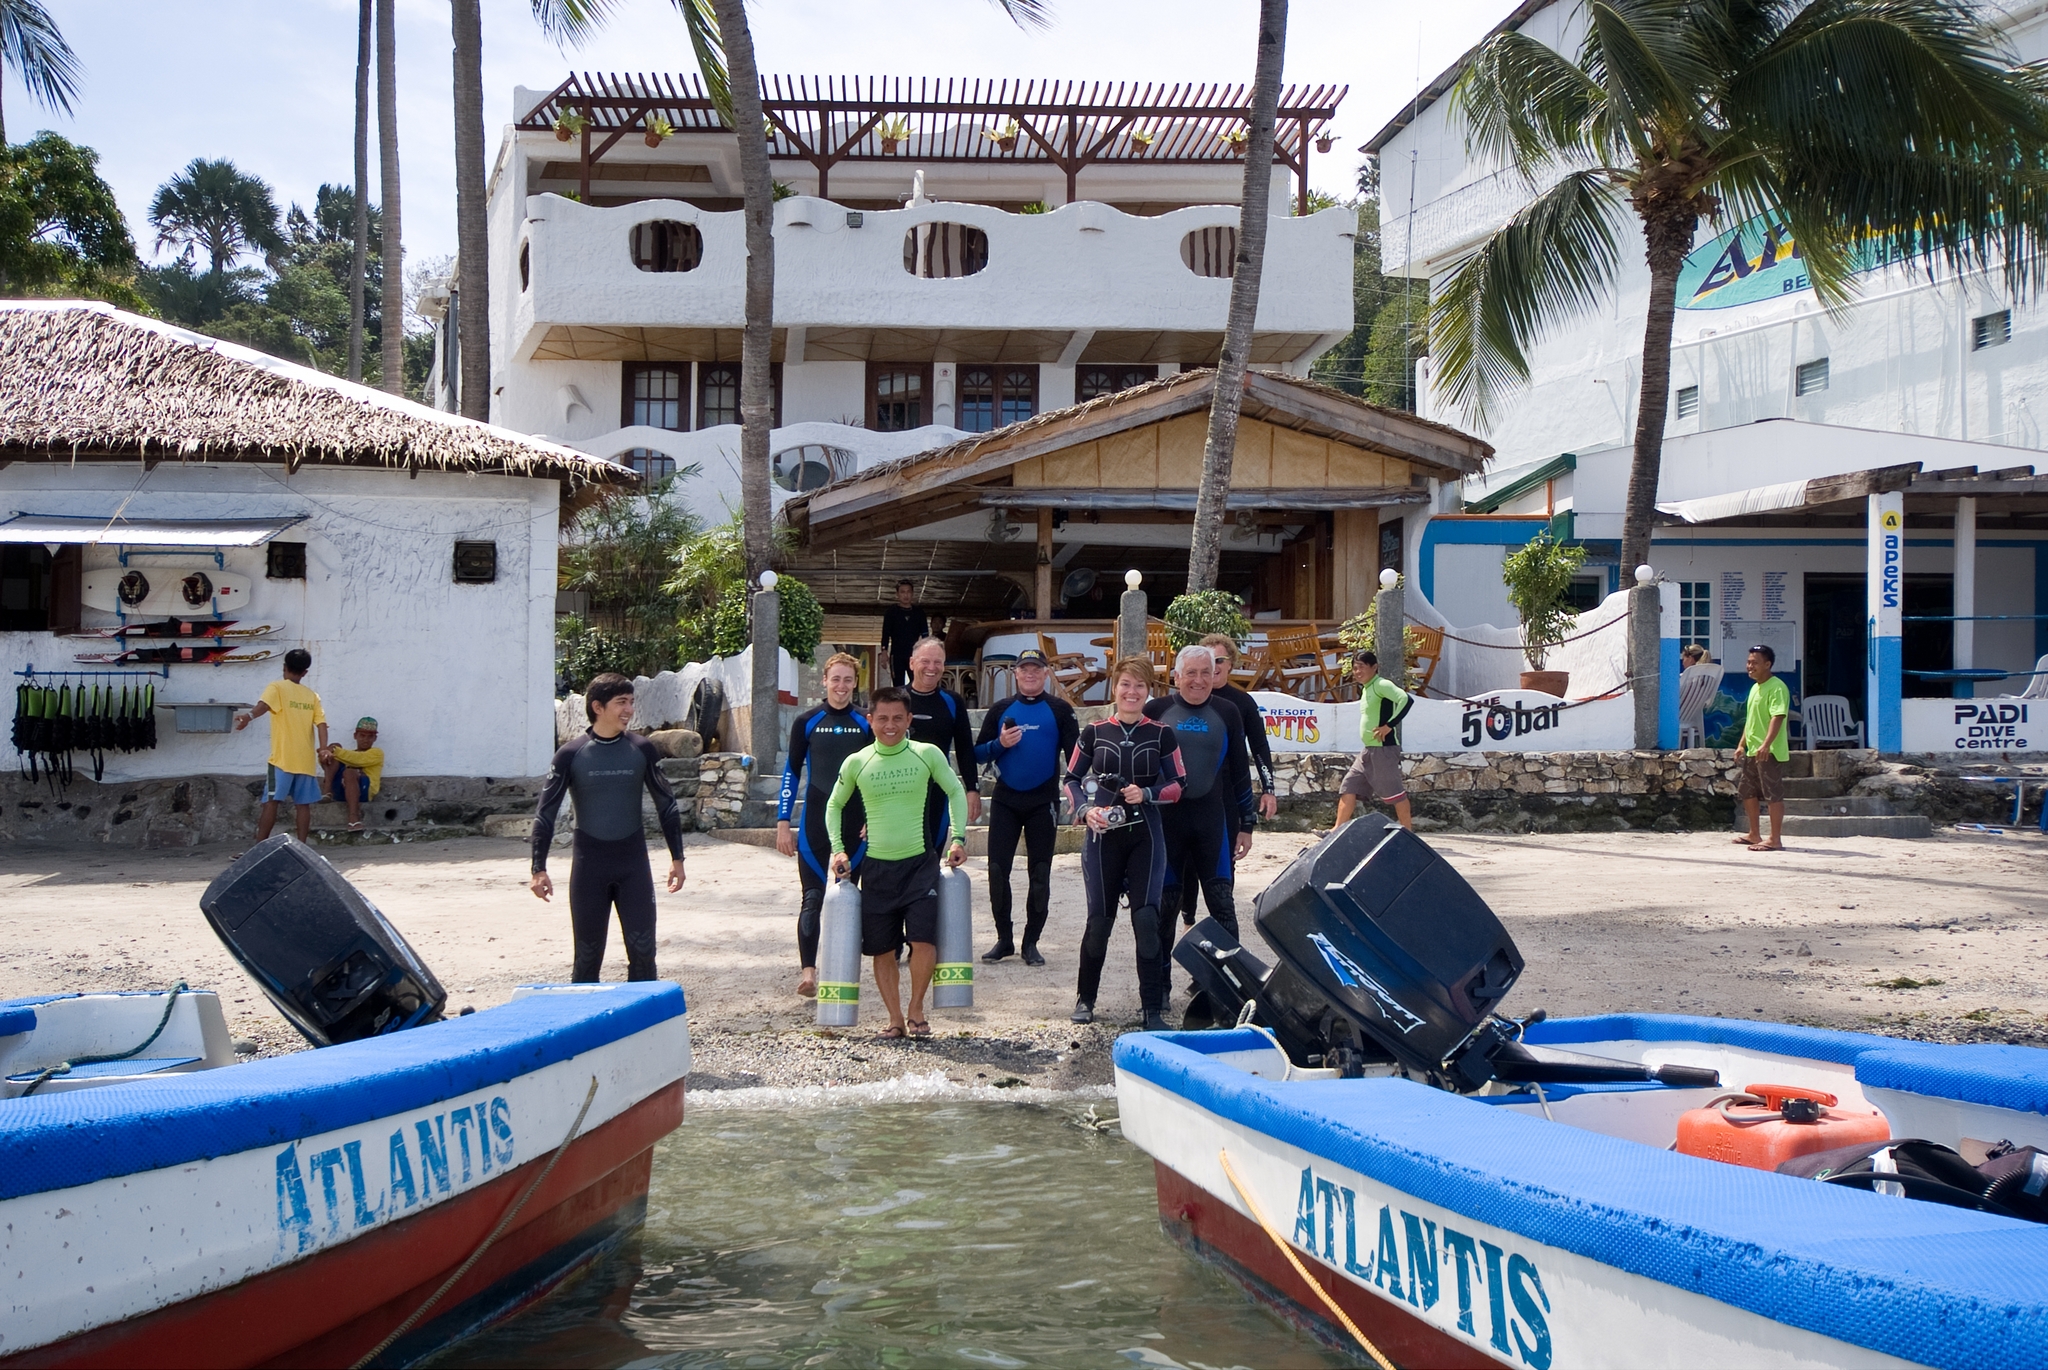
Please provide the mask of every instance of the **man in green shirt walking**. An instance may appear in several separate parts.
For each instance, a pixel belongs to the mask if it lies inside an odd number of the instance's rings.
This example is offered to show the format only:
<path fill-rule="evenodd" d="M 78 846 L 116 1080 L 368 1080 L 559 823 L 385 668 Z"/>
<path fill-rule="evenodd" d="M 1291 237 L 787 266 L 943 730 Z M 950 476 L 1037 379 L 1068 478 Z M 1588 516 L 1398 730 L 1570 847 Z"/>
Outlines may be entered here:
<path fill-rule="evenodd" d="M 1376 797 L 1393 806 L 1398 821 L 1403 828 L 1413 831 L 1412 812 L 1401 770 L 1401 750 L 1395 729 L 1414 703 L 1408 692 L 1379 674 L 1376 654 L 1370 650 L 1356 653 L 1352 672 L 1361 689 L 1360 707 L 1362 752 L 1341 782 L 1334 830 L 1351 821 L 1360 797 Z"/>
<path fill-rule="evenodd" d="M 929 785 L 938 785 L 946 795 L 951 821 L 945 859 L 956 868 L 965 860 L 966 792 L 948 758 L 935 746 L 906 738 L 911 724 L 911 705 L 903 690 L 886 686 L 872 692 L 867 716 L 877 741 L 846 758 L 827 802 L 825 826 L 832 846 L 832 872 L 846 879 L 850 866 L 841 825 L 842 812 L 858 792 L 866 812 L 866 853 L 858 876 L 862 899 L 862 953 L 872 957 L 877 988 L 890 1017 L 886 1037 L 930 1037 L 930 1026 L 923 1016 L 923 1003 L 937 960 L 939 853 L 927 847 L 926 802 Z M 910 945 L 911 997 L 907 1019 L 900 998 L 898 955 L 906 940 Z"/>
<path fill-rule="evenodd" d="M 1745 726 L 1735 756 L 1741 768 L 1738 795 L 1746 803 L 1748 834 L 1734 841 L 1756 851 L 1782 851 L 1782 828 L 1784 813 L 1783 765 L 1788 759 L 1788 721 L 1791 695 L 1785 682 L 1774 675 L 1775 655 L 1773 647 L 1764 643 L 1747 649 L 1747 672 L 1753 683 L 1747 699 Z M 1760 805 L 1768 805 L 1772 833 L 1766 843 L 1760 825 Z"/>

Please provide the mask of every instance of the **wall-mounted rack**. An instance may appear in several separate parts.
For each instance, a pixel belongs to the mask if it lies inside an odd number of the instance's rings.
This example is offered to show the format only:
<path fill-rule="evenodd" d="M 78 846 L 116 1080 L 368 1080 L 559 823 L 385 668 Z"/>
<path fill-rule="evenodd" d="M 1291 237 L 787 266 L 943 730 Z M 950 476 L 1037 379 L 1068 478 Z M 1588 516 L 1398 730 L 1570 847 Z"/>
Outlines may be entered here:
<path fill-rule="evenodd" d="M 154 667 L 139 667 L 115 670 L 77 669 L 39 670 L 30 662 L 25 669 L 12 673 L 32 683 L 37 680 L 62 680 L 86 678 L 135 679 L 145 677 L 159 677 L 169 680 L 170 672 L 167 664 Z"/>

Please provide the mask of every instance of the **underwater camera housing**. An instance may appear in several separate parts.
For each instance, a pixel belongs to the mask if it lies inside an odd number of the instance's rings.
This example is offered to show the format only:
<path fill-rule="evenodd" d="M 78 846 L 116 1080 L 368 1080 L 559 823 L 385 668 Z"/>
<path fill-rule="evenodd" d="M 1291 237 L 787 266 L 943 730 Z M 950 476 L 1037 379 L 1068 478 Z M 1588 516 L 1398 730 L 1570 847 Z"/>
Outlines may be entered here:
<path fill-rule="evenodd" d="M 1230 1026 L 1250 1008 L 1249 1022 L 1268 1030 L 1298 1067 L 1335 1067 L 1348 1077 L 1377 1064 L 1458 1092 L 1473 1092 L 1493 1082 L 1579 1083 L 1649 1081 L 1709 1088 L 1719 1083 L 1713 1072 L 1673 1066 L 1651 1067 L 1527 1046 L 1518 1041 L 1523 1025 L 1495 1013 L 1524 969 L 1524 960 L 1498 918 L 1464 879 L 1419 837 L 1367 814 L 1300 854 L 1257 899 L 1254 923 L 1279 960 L 1269 969 L 1214 919 L 1205 919 L 1180 939 L 1173 956 L 1196 982 L 1187 1027 Z"/>
<path fill-rule="evenodd" d="M 447 995 L 435 977 L 379 910 L 318 854 L 285 834 L 258 843 L 213 880 L 201 897 L 201 909 L 224 944 L 288 1020 L 315 1046 L 325 1046 L 389 1033 L 440 1019 Z"/>

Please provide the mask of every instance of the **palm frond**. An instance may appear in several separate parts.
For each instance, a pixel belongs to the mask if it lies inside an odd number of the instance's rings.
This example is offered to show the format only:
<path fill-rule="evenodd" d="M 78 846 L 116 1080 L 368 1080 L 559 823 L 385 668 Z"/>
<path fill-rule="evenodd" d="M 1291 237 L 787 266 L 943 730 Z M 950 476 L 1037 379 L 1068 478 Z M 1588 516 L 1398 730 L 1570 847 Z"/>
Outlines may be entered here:
<path fill-rule="evenodd" d="M 1683 0 L 1598 0 L 1588 6 L 1588 31 L 1579 62 L 1603 91 L 1608 136 L 1640 156 L 1661 144 L 1669 147 L 1688 133 L 1698 142 L 1710 142 L 1712 130 L 1700 127 L 1709 111 L 1702 97 L 1719 83 L 1711 60 L 1711 45 L 1703 43 L 1697 12 L 1704 8 Z"/>
<path fill-rule="evenodd" d="M 708 95 L 721 118 L 730 127 L 737 128 L 739 122 L 734 114 L 730 81 L 723 40 L 712 0 L 671 0 L 675 7 L 683 17 L 694 55 Z"/>
<path fill-rule="evenodd" d="M 1052 18 L 1050 7 L 1041 0 L 990 0 L 1000 9 L 1020 28 L 1026 29 L 1050 27 Z"/>
<path fill-rule="evenodd" d="M 1592 129 L 1606 95 L 1585 73 L 1552 48 L 1516 30 L 1497 35 L 1482 45 L 1452 91 L 1451 110 L 1467 122 L 1467 148 L 1515 166 L 1533 180 L 1546 168 L 1562 162 L 1598 158 L 1607 150 L 1598 144 Z"/>
<path fill-rule="evenodd" d="M 1528 380 L 1527 350 L 1544 331 L 1595 304 L 1613 285 L 1621 262 L 1619 232 L 1623 204 L 1609 168 L 1573 172 L 1535 198 L 1456 269 L 1431 303 L 1430 352 L 1437 361 L 1438 384 L 1467 415 L 1484 424 L 1500 397 Z"/>
<path fill-rule="evenodd" d="M 11 68 L 31 95 L 45 107 L 71 114 L 83 68 L 41 0 L 0 0 L 0 67 Z"/>
<path fill-rule="evenodd" d="M 551 39 L 559 49 L 574 45 L 579 46 L 608 20 L 618 5 L 618 0 L 529 0 L 533 17 L 545 36 Z"/>

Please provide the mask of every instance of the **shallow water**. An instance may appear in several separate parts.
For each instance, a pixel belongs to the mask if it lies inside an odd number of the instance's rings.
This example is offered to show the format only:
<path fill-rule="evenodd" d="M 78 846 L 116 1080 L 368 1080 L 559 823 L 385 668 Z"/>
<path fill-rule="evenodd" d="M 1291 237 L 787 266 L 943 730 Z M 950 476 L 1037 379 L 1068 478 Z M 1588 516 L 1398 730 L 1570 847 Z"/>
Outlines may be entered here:
<path fill-rule="evenodd" d="M 638 1249 L 618 1254 L 571 1289 L 439 1362 L 443 1365 L 768 1367 L 1051 1366 L 1321 1367 L 1346 1364 L 1250 1301 L 1235 1284 L 1184 1254 L 1159 1229 L 1151 1161 L 1107 1125 L 1117 1108 L 1109 1097 L 947 1089 L 914 1081 L 848 1091 L 747 1091 L 691 1097 L 686 1124 L 657 1148 L 646 1230 Z"/>

